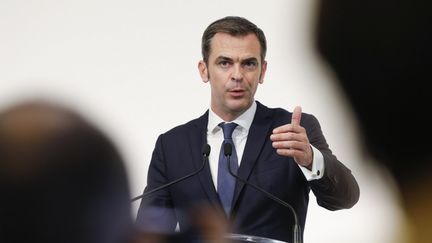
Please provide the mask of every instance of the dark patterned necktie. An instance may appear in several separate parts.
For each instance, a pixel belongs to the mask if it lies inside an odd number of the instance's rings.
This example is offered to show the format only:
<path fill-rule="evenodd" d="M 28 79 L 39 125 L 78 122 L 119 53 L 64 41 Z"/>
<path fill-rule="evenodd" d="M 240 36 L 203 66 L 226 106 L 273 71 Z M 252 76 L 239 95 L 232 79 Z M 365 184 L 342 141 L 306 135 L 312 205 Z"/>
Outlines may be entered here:
<path fill-rule="evenodd" d="M 229 173 L 228 169 L 227 158 L 224 154 L 224 143 L 231 143 L 232 147 L 232 154 L 230 160 L 230 166 L 233 173 L 237 175 L 238 165 L 238 160 L 235 147 L 232 138 L 232 134 L 237 125 L 236 123 L 220 123 L 219 125 L 223 130 L 224 136 L 224 140 L 221 146 L 218 168 L 217 189 L 219 197 L 221 201 L 226 214 L 229 216 L 231 212 L 231 204 L 233 199 L 235 184 L 235 178 Z"/>

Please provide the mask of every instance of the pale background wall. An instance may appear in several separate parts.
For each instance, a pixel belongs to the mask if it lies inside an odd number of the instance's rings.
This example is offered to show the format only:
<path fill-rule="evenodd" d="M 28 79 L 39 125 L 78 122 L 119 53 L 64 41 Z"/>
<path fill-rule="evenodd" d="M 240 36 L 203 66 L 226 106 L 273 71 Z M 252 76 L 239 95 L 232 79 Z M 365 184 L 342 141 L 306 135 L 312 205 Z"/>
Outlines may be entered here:
<path fill-rule="evenodd" d="M 315 114 L 335 154 L 351 168 L 361 187 L 361 199 L 353 209 L 331 212 L 317 206 L 312 193 L 305 233 L 305 242 L 328 242 L 375 243 L 391 242 L 402 217 L 389 180 L 375 169 L 365 166 L 367 158 L 361 153 L 354 122 L 345 101 L 332 82 L 332 76 L 318 60 L 312 48 L 312 25 L 316 0 L 276 0 L 272 1 L 252 0 L 229 1 L 177 0 L 142 1 L 134 0 L 76 0 L 72 1 L 50 0 L 0 0 L 0 108 L 19 100 L 30 97 L 42 97 L 70 105 L 96 123 L 113 138 L 126 158 L 132 194 L 139 195 L 145 186 L 147 168 L 157 135 L 175 126 L 201 115 L 209 105 L 209 86 L 201 82 L 196 66 L 200 56 L 200 40 L 202 32 L 209 23 L 227 15 L 239 15 L 250 19 L 265 31 L 268 41 L 268 71 L 264 84 L 259 87 L 256 98 L 269 107 L 282 107 L 290 110 L 296 105 L 301 105 L 304 112 Z M 133 204 L 135 211 L 139 204 Z"/>

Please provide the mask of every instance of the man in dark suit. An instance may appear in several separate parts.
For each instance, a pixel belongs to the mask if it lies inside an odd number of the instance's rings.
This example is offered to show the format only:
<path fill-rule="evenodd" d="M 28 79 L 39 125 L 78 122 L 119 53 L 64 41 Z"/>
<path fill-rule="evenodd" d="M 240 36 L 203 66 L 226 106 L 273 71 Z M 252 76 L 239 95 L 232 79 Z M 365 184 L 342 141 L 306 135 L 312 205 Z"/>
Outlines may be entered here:
<path fill-rule="evenodd" d="M 230 183 L 235 178 L 226 175 L 228 168 L 224 161 L 222 143 L 230 142 L 234 148 L 231 166 L 238 176 L 252 184 L 258 186 L 292 205 L 298 216 L 301 229 L 305 223 L 310 188 L 315 193 L 319 205 L 331 210 L 335 210 L 352 207 L 359 200 L 359 188 L 352 174 L 332 153 L 322 133 L 319 123 L 314 116 L 301 113 L 301 108 L 297 106 L 293 113 L 280 109 L 270 109 L 253 99 L 259 83 L 263 83 L 267 65 L 265 60 L 266 44 L 264 33 L 256 25 L 241 17 L 226 17 L 212 23 L 204 32 L 202 42 L 203 60 L 199 62 L 198 67 L 203 81 L 211 85 L 211 107 L 203 116 L 175 128 L 159 136 L 148 172 L 147 191 L 179 178 L 198 169 L 203 164 L 201 149 L 204 144 L 209 144 L 213 150 L 203 171 L 196 176 L 153 194 L 142 202 L 138 213 L 137 222 L 142 229 L 163 232 L 174 230 L 178 221 L 181 230 L 189 229 L 190 221 L 186 216 L 188 211 L 195 206 L 205 204 L 214 206 L 215 211 L 224 212 L 230 223 L 232 232 L 289 241 L 293 238 L 291 229 L 294 224 L 294 217 L 289 209 L 269 199 L 262 193 L 238 181 Z"/>

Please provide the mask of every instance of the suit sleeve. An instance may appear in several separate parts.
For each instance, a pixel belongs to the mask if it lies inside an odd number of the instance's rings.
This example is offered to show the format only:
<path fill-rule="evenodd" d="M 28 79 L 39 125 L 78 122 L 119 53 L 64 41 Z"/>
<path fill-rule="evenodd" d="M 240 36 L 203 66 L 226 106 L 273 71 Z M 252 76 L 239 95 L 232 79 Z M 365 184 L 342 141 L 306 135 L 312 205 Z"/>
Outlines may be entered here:
<path fill-rule="evenodd" d="M 174 232 L 177 222 L 174 207 L 169 188 L 166 188 L 151 194 L 148 196 L 142 199 L 138 212 L 136 222 L 138 229 L 142 231 L 156 233 L 169 233 Z M 151 162 L 148 170 L 147 185 L 144 192 L 147 192 L 156 188 L 169 182 L 167 178 L 166 169 L 167 165 L 165 159 L 163 145 L 163 135 L 160 135 L 157 140 L 155 148 L 153 152 Z"/>
<path fill-rule="evenodd" d="M 317 203 L 321 206 L 330 210 L 336 210 L 350 208 L 356 204 L 359 199 L 360 192 L 359 187 L 355 179 L 350 170 L 337 159 L 330 149 L 323 134 L 318 120 L 313 115 L 308 115 L 308 119 L 301 120 L 305 122 L 305 124 L 301 124 L 306 128 L 310 143 L 322 153 L 324 160 L 324 164 L 325 168 L 323 177 L 319 180 L 315 180 L 308 182 L 317 199 Z"/>

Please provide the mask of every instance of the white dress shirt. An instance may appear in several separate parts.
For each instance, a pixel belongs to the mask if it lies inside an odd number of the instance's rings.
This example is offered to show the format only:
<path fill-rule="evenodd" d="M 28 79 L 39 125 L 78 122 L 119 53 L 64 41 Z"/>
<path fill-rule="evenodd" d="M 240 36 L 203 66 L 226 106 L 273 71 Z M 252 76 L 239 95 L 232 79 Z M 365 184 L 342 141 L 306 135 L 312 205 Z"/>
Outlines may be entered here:
<path fill-rule="evenodd" d="M 210 169 L 215 188 L 217 188 L 217 184 L 218 166 L 219 156 L 223 140 L 224 140 L 222 128 L 217 125 L 225 121 L 210 109 L 209 110 L 207 133 L 207 142 L 211 147 L 211 152 L 209 156 Z M 231 122 L 238 124 L 238 125 L 233 132 L 232 136 L 234 145 L 236 150 L 239 164 L 239 168 L 241 162 L 249 131 L 251 125 L 255 115 L 257 107 L 256 102 L 253 102 L 250 108 L 249 108 L 237 118 Z M 322 178 L 324 171 L 324 160 L 320 151 L 312 146 L 313 156 L 312 171 L 300 165 L 299 166 L 308 181 Z"/>

